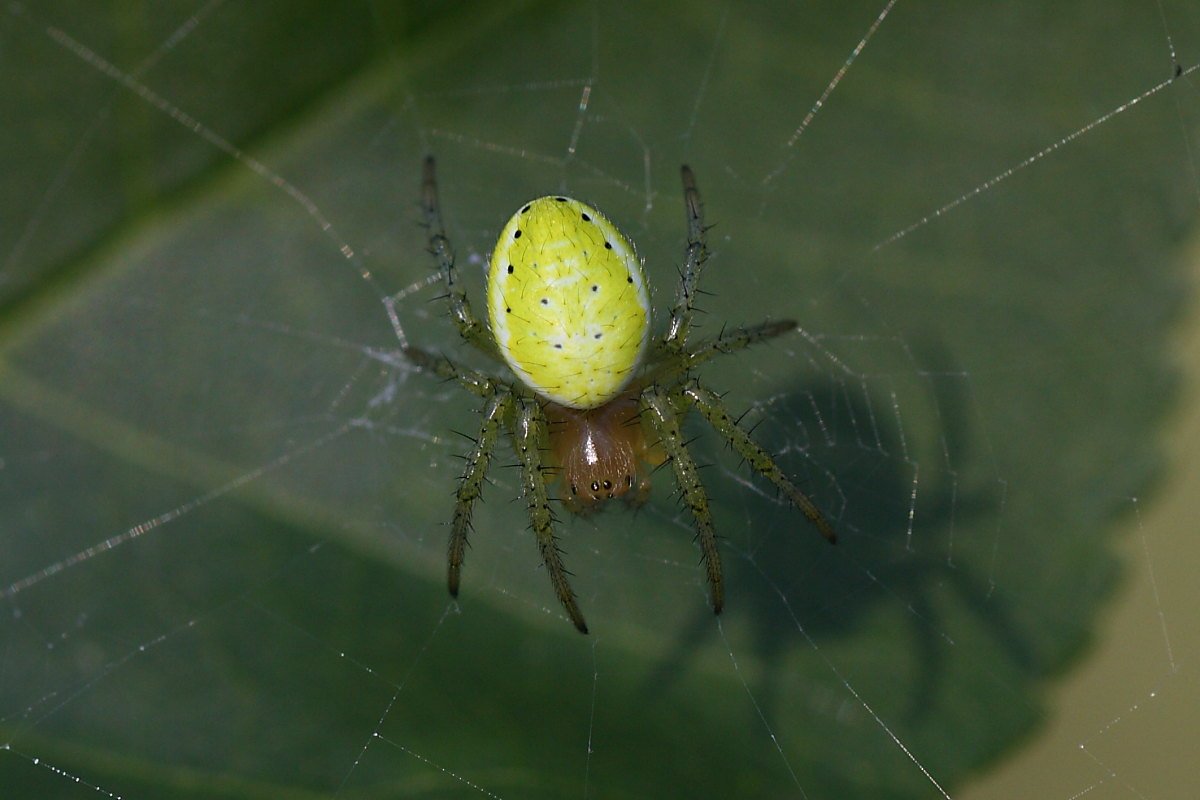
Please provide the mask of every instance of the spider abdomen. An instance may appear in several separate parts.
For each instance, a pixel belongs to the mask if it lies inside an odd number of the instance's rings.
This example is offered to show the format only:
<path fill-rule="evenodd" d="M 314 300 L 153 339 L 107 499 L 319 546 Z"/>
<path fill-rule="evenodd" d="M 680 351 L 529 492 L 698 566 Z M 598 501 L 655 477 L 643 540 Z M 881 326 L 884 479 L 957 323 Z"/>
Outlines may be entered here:
<path fill-rule="evenodd" d="M 491 260 L 488 279 L 488 311 L 494 339 L 506 363 L 527 386 L 557 404 L 577 409 L 596 408 L 615 398 L 628 385 L 642 359 L 649 332 L 650 306 L 642 265 L 631 242 L 612 223 L 592 207 L 567 197 L 553 196 L 532 200 L 515 213 L 502 231 Z"/>

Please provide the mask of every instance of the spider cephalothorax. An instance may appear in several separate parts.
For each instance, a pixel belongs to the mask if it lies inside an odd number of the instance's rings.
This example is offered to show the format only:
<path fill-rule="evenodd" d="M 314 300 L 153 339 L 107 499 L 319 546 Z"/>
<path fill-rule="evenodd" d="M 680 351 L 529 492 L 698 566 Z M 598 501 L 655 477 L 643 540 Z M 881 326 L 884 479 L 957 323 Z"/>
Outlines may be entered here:
<path fill-rule="evenodd" d="M 624 496 L 636 505 L 646 499 L 650 488 L 645 465 L 657 466 L 666 460 L 660 449 L 650 445 L 641 419 L 637 391 L 627 391 L 600 406 L 589 409 L 578 409 L 547 402 L 544 408 L 549 427 L 551 457 L 560 470 L 562 500 L 573 512 L 584 514 L 599 510 L 604 501 Z"/>
<path fill-rule="evenodd" d="M 646 467 L 670 463 L 681 494 L 693 517 L 716 613 L 724 607 L 721 564 L 707 496 L 680 429 L 680 421 L 693 406 L 754 470 L 768 479 L 832 542 L 835 534 L 816 506 L 784 475 L 769 454 L 730 416 L 719 396 L 694 378 L 694 370 L 715 355 L 735 351 L 795 329 L 793 320 L 770 322 L 725 332 L 716 338 L 688 346 L 696 284 L 706 256 L 705 234 L 698 191 L 690 168 L 683 166 L 682 177 L 688 224 L 688 243 L 678 292 L 664 335 L 651 338 L 649 293 L 641 263 L 631 242 L 596 209 L 566 196 L 541 197 L 522 206 L 503 229 L 488 268 L 489 327 L 476 320 L 458 280 L 452 251 L 445 235 L 437 197 L 434 162 L 430 156 L 424 164 L 422 203 L 432 251 L 445 280 L 451 315 L 462 337 L 488 356 L 507 365 L 517 380 L 488 375 L 411 346 L 403 349 L 407 357 L 422 368 L 459 383 L 482 399 L 482 424 L 458 487 L 450 537 L 448 583 L 452 595 L 457 595 L 472 511 L 501 431 L 508 432 L 520 464 L 523 491 L 541 553 L 558 598 L 578 630 L 587 632 L 556 543 L 546 473 L 561 475 L 561 497 L 568 510 L 584 514 L 619 496 L 640 503 L 650 490 Z"/>

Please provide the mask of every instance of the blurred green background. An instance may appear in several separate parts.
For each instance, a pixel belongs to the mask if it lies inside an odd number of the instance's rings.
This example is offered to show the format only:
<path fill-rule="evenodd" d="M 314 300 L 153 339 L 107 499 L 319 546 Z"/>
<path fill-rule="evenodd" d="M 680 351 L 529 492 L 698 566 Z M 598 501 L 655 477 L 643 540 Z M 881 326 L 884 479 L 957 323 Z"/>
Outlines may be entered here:
<path fill-rule="evenodd" d="M 0 783 L 11 796 L 233 797 L 940 797 L 1188 796 L 1172 769 L 1199 740 L 1189 563 L 1196 326 L 1189 303 L 1195 265 L 1197 97 L 1191 72 L 1073 141 L 1063 138 L 1197 62 L 1200 11 L 1188 4 L 897 4 L 810 125 L 802 121 L 884 7 L 882 3 L 685 4 L 257 2 L 50 3 L 0 11 L 0 174 L 0 582 L 8 612 L 0 629 Z M 684 237 L 677 166 L 694 167 L 713 227 L 701 334 L 766 317 L 796 317 L 806 334 L 713 364 L 704 374 L 828 514 L 842 536 L 831 549 L 694 424 L 726 558 L 728 609 L 718 624 L 708 611 L 690 525 L 663 474 L 646 509 L 562 521 L 563 544 L 593 636 L 581 638 L 563 618 L 537 562 L 508 455 L 498 456 L 473 535 L 459 608 L 444 593 L 445 536 L 465 439 L 477 426 L 472 398 L 398 362 L 384 297 L 411 341 L 469 360 L 437 301 L 416 207 L 419 159 L 437 154 L 447 227 L 475 297 L 496 231 L 524 199 L 564 191 L 599 206 L 639 244 L 660 309 L 670 301 Z M 988 779 L 986 770 L 1048 730 L 1030 756 Z"/>

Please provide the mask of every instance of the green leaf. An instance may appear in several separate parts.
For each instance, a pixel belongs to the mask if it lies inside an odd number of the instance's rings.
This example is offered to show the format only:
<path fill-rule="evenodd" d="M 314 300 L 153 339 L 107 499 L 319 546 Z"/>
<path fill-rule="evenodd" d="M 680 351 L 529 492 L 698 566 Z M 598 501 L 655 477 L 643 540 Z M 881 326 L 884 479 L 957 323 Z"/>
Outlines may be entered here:
<path fill-rule="evenodd" d="M 683 5 L 288 3 L 99 4 L 55 2 L 0 11 L 0 58 L 18 78 L 0 85 L 5 191 L 0 226 L 0 581 L 10 613 L 0 625 L 0 784 L 24 796 L 229 797 L 492 796 L 918 798 L 949 790 L 1032 731 L 1045 713 L 1045 680 L 1079 655 L 1118 573 L 1111 538 L 1120 515 L 1157 475 L 1157 433 L 1176 380 L 1163 350 L 1182 284 L 1171 254 L 1192 223 L 1196 204 L 1176 104 L 1193 102 L 1175 83 L 1077 138 L 1065 138 L 1165 79 L 1161 20 L 1140 8 L 1095 24 L 1086 4 L 941 10 L 897 6 L 811 122 L 805 116 L 883 7 L 879 4 Z M 677 168 L 694 168 L 712 227 L 699 333 L 768 318 L 797 318 L 805 333 L 711 364 L 703 373 L 839 528 L 833 549 L 691 420 L 724 552 L 727 610 L 717 622 L 708 609 L 690 524 L 662 470 L 648 507 L 561 520 L 562 544 L 592 636 L 580 637 L 563 617 L 538 561 L 506 445 L 499 451 L 475 521 L 459 605 L 445 594 L 445 549 L 460 454 L 479 423 L 474 399 L 403 362 L 386 302 L 409 341 L 480 366 L 445 318 L 416 207 L 421 157 L 436 153 L 447 228 L 474 298 L 497 230 L 525 199 L 563 191 L 599 207 L 640 246 L 663 325 L 685 236 Z"/>

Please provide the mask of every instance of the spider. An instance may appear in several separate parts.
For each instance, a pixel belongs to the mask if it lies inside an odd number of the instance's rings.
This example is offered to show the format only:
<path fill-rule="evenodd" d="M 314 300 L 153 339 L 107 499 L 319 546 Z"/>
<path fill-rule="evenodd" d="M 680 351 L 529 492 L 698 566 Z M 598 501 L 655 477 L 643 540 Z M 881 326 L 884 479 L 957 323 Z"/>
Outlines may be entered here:
<path fill-rule="evenodd" d="M 782 320 L 724 331 L 714 339 L 688 345 L 697 282 L 707 254 L 701 203 L 693 173 L 686 165 L 681 168 L 688 237 L 680 283 L 664 335 L 650 338 L 651 308 L 642 264 L 632 243 L 595 208 L 565 196 L 545 196 L 524 204 L 504 226 L 490 262 L 487 283 L 488 326 L 476 319 L 458 278 L 453 251 L 445 234 L 438 199 L 434 158 L 424 160 L 421 203 L 431 252 L 444 279 L 450 314 L 462 339 L 488 357 L 507 366 L 516 379 L 487 374 L 415 347 L 403 346 L 404 355 L 421 369 L 459 384 L 482 400 L 482 423 L 457 488 L 448 549 L 448 588 L 457 597 L 474 506 L 481 493 L 489 464 L 502 431 L 509 436 L 519 462 L 522 488 L 540 553 L 559 601 L 580 633 L 589 631 L 569 582 L 554 530 L 548 479 L 560 478 L 565 507 L 576 514 L 594 513 L 608 499 L 625 496 L 634 506 L 648 498 L 650 470 L 669 462 L 681 496 L 693 517 L 714 613 L 720 614 L 724 603 L 722 566 L 707 496 L 680 424 L 693 406 L 754 470 L 775 485 L 832 544 L 835 532 L 811 500 L 786 477 L 769 454 L 730 415 L 719 396 L 693 377 L 695 369 L 719 354 L 731 353 L 796 329 L 794 320 Z"/>

